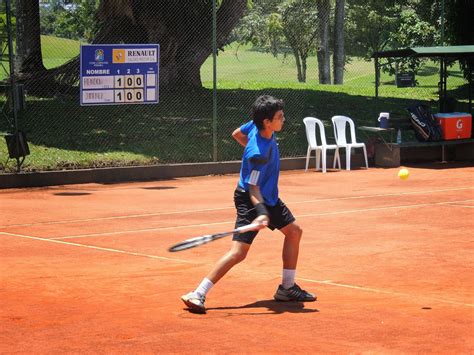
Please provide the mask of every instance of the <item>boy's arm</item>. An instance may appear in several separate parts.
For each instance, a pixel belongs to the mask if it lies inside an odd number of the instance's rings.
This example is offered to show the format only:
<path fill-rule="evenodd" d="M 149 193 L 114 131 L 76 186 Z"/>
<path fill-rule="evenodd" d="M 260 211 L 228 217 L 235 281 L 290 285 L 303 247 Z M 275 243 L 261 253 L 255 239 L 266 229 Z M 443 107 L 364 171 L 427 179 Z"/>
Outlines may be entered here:
<path fill-rule="evenodd" d="M 268 225 L 269 221 L 269 217 L 268 212 L 264 204 L 264 200 L 262 196 L 259 187 L 260 186 L 249 184 L 249 193 L 250 199 L 252 203 L 255 207 L 257 211 L 258 216 L 256 217 L 252 223 L 258 223 L 262 225 L 257 229 L 263 229 Z"/>
<path fill-rule="evenodd" d="M 247 135 L 243 134 L 241 131 L 240 127 L 233 131 L 232 136 L 238 143 L 244 147 L 247 145 L 248 139 Z"/>

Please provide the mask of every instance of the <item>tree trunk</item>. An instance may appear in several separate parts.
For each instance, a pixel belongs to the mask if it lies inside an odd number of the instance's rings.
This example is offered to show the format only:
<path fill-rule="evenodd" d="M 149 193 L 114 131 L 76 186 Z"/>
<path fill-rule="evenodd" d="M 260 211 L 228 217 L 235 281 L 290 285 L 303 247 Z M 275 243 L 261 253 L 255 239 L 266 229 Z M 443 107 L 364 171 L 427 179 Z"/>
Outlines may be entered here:
<path fill-rule="evenodd" d="M 345 0 L 336 0 L 335 11 L 334 36 L 334 49 L 333 60 L 334 80 L 334 84 L 343 84 L 343 80 L 345 60 L 344 37 L 344 14 Z"/>
<path fill-rule="evenodd" d="M 319 44 L 317 56 L 318 60 L 319 78 L 319 84 L 331 84 L 330 58 L 329 41 L 329 37 L 330 8 L 330 0 L 318 0 L 317 4 L 319 21 L 318 25 L 319 29 Z"/>
<path fill-rule="evenodd" d="M 16 41 L 16 57 L 14 65 L 15 69 L 15 73 L 21 77 L 26 76 L 40 72 L 45 71 L 42 59 L 41 48 L 40 26 L 39 1 L 31 0 L 16 0 L 16 26 L 17 30 Z"/>
<path fill-rule="evenodd" d="M 298 82 L 303 82 L 302 68 L 299 54 L 297 50 L 295 50 L 293 51 L 295 58 L 295 60 L 297 68 L 297 78 Z"/>
<path fill-rule="evenodd" d="M 302 64 L 302 80 L 303 78 L 302 82 L 306 82 L 307 66 L 307 56 L 302 56 L 302 60 L 301 58 Z"/>

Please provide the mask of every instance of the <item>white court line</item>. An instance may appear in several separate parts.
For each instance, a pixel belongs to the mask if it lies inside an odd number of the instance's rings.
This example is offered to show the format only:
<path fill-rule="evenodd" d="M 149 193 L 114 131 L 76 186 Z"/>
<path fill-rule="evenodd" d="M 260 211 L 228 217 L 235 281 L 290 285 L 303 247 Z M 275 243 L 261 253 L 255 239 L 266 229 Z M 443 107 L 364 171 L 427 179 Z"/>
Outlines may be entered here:
<path fill-rule="evenodd" d="M 468 205 L 464 205 L 452 203 L 453 204 L 449 204 L 454 207 L 470 208 L 474 208 L 474 206 Z"/>
<path fill-rule="evenodd" d="M 102 217 L 70 220 L 54 221 L 32 223 L 16 224 L 6 225 L 0 226 L 0 228 L 19 227 L 42 225 L 76 223 L 111 220 L 120 219 L 137 218 L 157 216 L 180 214 L 196 213 L 218 211 L 223 210 L 234 209 L 234 206 L 229 206 L 227 207 L 221 207 L 202 209 L 179 211 L 161 212 L 141 214 L 126 215 L 106 217 Z M 406 192 L 382 194 L 366 195 L 329 198 L 314 199 L 299 201 L 285 202 L 290 205 L 330 201 L 338 201 L 360 199 L 374 198 L 396 196 L 414 195 L 444 192 L 468 190 L 473 190 L 474 187 L 462 187 L 458 188 L 455 188 Z"/>
<path fill-rule="evenodd" d="M 122 254 L 155 259 L 180 263 L 198 265 L 210 265 L 207 263 L 200 263 L 181 259 L 162 257 L 154 255 L 133 252 L 116 249 L 99 247 L 91 245 L 63 241 L 24 235 L 4 232 L 0 232 L 0 235 L 4 235 L 17 237 L 71 246 L 80 247 L 102 251 Z M 345 284 L 333 282 L 329 280 L 323 280 L 323 281 L 297 277 L 296 279 L 308 282 L 352 289 L 369 292 L 401 297 L 407 297 L 411 299 L 422 298 L 445 303 L 469 307 L 474 307 L 474 304 L 459 302 L 445 299 L 429 297 L 429 296 L 412 295 L 407 293 L 403 293 L 367 287 L 363 287 L 355 285 Z M 268 273 L 252 270 L 252 271 L 243 269 L 243 271 L 255 274 L 259 274 L 268 275 Z M 277 275 L 274 277 L 279 277 L 282 275 Z"/>
<path fill-rule="evenodd" d="M 139 214 L 125 215 L 117 216 L 103 217 L 80 219 L 68 220 L 54 221 L 31 223 L 19 224 L 15 224 L 0 226 L 0 228 L 21 227 L 43 225 L 61 224 L 76 223 L 111 220 L 120 219 L 137 218 L 157 216 L 179 214 L 183 214 L 203 212 L 215 211 L 231 209 L 236 207 L 230 206 L 228 207 L 210 208 L 206 209 L 194 210 L 186 210 L 166 212 L 162 212 Z"/>
<path fill-rule="evenodd" d="M 162 231 L 167 230 L 192 228 L 212 226 L 214 225 L 233 224 L 236 222 L 234 221 L 221 221 L 219 222 L 209 223 L 205 223 L 189 225 L 183 225 L 163 227 L 143 229 L 130 230 L 98 233 L 86 234 L 74 235 L 59 237 L 53 237 L 47 239 L 54 240 L 60 240 L 78 238 L 83 238 L 95 236 L 102 236 L 124 234 L 132 233 L 151 232 Z"/>
<path fill-rule="evenodd" d="M 446 192 L 454 191 L 469 190 L 473 190 L 474 187 L 463 187 L 459 188 L 454 188 L 434 190 L 415 191 L 411 192 L 390 193 L 384 194 L 366 195 L 342 197 L 340 198 L 315 199 L 311 200 L 307 200 L 292 202 L 288 203 L 294 204 L 307 203 L 323 201 L 349 200 L 356 199 L 362 199 L 378 197 L 402 196 L 408 195 L 431 194 L 429 193 Z"/>
<path fill-rule="evenodd" d="M 447 201 L 443 202 L 427 203 L 411 205 L 392 206 L 384 207 L 377 207 L 365 209 L 359 209 L 342 211 L 332 212 L 327 212 L 315 214 L 311 214 L 299 215 L 298 218 L 304 217 L 308 217 L 324 215 L 333 215 L 349 213 L 365 212 L 378 211 L 390 209 L 398 209 L 418 207 L 422 207 L 438 205 L 449 205 L 455 203 L 467 202 L 474 201 L 469 199 L 470 200 Z"/>
<path fill-rule="evenodd" d="M 211 223 L 207 223 L 188 225 L 182 225 L 165 227 L 129 230 L 123 231 L 106 232 L 100 233 L 84 234 L 47 238 L 53 240 L 61 240 L 77 238 L 81 238 L 112 235 L 135 233 L 154 232 L 166 230 L 189 228 L 194 228 L 228 224 L 235 224 L 234 220 L 230 221 L 223 221 Z M 299 215 L 295 215 L 296 218 L 316 217 L 321 216 L 345 214 L 364 212 L 380 211 L 384 210 L 397 209 L 431 206 L 436 205 L 443 205 L 447 204 L 474 201 L 474 200 L 461 200 L 457 201 L 448 201 L 444 202 L 428 203 L 409 205 L 387 206 L 362 209 L 347 210 L 332 212 L 323 212 Z"/>
<path fill-rule="evenodd" d="M 388 290 L 384 290 L 367 287 L 363 287 L 354 285 L 338 283 L 330 281 L 320 281 L 298 277 L 298 279 L 304 281 L 314 283 L 334 286 L 359 290 L 396 296 L 414 298 L 420 298 L 420 295 L 411 295 L 407 293 L 396 292 Z M 436 301 L 463 306 L 474 307 L 474 304 L 459 302 L 440 298 L 436 298 L 427 296 L 428 297 L 421 296 L 421 298 L 425 298 Z"/>
<path fill-rule="evenodd" d="M 126 251 L 117 249 L 107 248 L 90 245 L 70 242 L 39 237 L 30 236 L 19 234 L 4 232 L 0 232 L 1 235 L 6 235 L 35 240 L 43 241 L 61 244 L 70 246 L 74 246 L 81 247 L 103 251 L 118 253 L 156 259 L 170 261 L 179 262 L 177 263 L 197 264 L 186 260 L 171 258 L 163 257 L 147 254 Z"/>

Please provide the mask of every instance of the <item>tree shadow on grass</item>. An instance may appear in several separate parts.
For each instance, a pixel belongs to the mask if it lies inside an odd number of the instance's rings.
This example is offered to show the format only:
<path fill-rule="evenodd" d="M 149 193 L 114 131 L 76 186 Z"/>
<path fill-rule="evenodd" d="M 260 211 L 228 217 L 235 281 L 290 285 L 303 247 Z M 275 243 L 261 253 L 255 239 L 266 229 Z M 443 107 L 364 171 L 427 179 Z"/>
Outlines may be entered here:
<path fill-rule="evenodd" d="M 466 84 L 459 86 L 455 89 L 451 90 L 448 91 L 448 95 L 456 99 L 457 100 L 468 100 L 469 98 L 469 85 L 467 82 Z M 474 93 L 470 95 L 474 96 Z M 471 89 L 474 91 L 474 88 Z M 467 103 L 466 106 L 467 108 Z"/>
<path fill-rule="evenodd" d="M 217 122 L 213 121 L 212 89 L 198 89 L 185 92 L 162 91 L 159 105 L 80 106 L 78 98 L 59 98 L 51 99 L 29 98 L 26 110 L 20 115 L 20 128 L 27 132 L 28 141 L 41 150 L 45 156 L 51 153 L 58 157 L 54 163 L 61 166 L 84 153 L 97 155 L 98 162 L 92 162 L 90 167 L 101 166 L 101 158 L 107 165 L 107 156 L 113 155 L 112 165 L 120 167 L 122 158 L 130 160 L 127 165 L 132 165 L 136 155 L 149 160 L 144 164 L 211 162 L 214 158 L 213 143 L 215 138 L 217 145 L 217 161 L 241 160 L 242 149 L 230 137 L 234 129 L 250 119 L 249 110 L 256 97 L 266 93 L 285 100 L 285 128 L 277 134 L 281 157 L 296 157 L 306 155 L 307 144 L 303 122 L 303 117 L 312 116 L 327 122 L 327 135 L 330 141 L 334 139 L 330 120 L 333 115 L 345 115 L 354 119 L 356 125 L 374 125 L 379 112 L 384 111 L 406 115 L 405 109 L 416 99 L 384 98 L 376 99 L 372 96 L 352 95 L 345 93 L 313 90 L 273 89 L 258 90 L 218 90 L 218 101 Z M 35 160 L 34 153 L 29 156 L 28 162 Z"/>

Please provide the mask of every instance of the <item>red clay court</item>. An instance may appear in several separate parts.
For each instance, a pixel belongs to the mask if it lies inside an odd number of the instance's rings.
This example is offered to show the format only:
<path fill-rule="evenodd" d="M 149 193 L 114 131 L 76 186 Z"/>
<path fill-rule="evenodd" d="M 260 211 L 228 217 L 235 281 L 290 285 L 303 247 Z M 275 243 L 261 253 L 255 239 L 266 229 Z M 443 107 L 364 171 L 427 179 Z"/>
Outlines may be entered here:
<path fill-rule="evenodd" d="M 474 353 L 474 257 L 473 253 L 474 167 L 468 164 L 435 164 L 410 167 L 410 179 L 403 181 L 397 178 L 398 169 L 379 169 L 321 172 L 285 171 L 280 176 L 280 193 L 304 230 L 296 281 L 307 290 L 318 293 L 318 301 L 311 303 L 279 303 L 271 299 L 281 279 L 281 251 L 283 239 L 280 233 L 266 230 L 257 237 L 247 259 L 236 267 L 210 291 L 206 304 L 208 311 L 206 315 L 191 314 L 184 307 L 179 296 L 195 288 L 214 263 L 230 247 L 230 238 L 178 253 L 168 253 L 167 248 L 176 242 L 195 236 L 232 229 L 234 221 L 233 193 L 238 177 L 231 175 L 105 185 L 91 184 L 0 191 L 1 321 L 1 353 L 421 353 Z"/>

